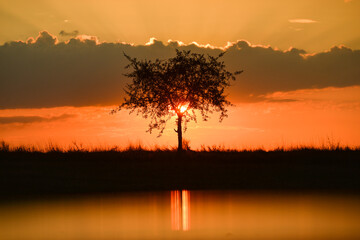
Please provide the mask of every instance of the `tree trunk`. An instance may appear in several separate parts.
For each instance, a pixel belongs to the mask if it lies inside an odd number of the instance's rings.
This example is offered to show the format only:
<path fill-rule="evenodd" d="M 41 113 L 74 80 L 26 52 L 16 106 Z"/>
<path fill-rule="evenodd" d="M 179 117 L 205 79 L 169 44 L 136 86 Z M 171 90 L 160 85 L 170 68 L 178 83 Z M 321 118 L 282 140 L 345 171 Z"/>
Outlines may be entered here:
<path fill-rule="evenodd" d="M 182 124 L 181 126 L 182 120 L 182 115 L 178 115 L 177 123 L 178 127 L 177 129 L 178 139 L 178 152 L 181 152 L 183 150 L 182 145 Z"/>

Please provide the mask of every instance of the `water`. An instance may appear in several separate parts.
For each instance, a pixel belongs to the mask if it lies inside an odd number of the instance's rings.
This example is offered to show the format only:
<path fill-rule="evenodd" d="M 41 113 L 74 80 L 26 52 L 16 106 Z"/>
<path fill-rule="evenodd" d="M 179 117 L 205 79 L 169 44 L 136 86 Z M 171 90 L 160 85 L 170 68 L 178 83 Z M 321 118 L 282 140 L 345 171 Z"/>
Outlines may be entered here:
<path fill-rule="evenodd" d="M 135 193 L 129 193 L 111 197 L 98 197 L 45 201 L 38 201 L 0 205 L 0 239 L 360 239 L 360 197 L 347 195 L 286 194 L 272 194 L 266 193 L 252 194 L 234 191 L 183 191 Z"/>

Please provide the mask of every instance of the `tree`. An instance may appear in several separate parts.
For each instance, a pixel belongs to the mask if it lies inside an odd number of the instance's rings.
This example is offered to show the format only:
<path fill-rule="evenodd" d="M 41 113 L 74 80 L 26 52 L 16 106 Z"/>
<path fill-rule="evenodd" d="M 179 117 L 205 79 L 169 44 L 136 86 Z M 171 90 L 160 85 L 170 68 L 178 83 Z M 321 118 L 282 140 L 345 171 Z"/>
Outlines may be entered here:
<path fill-rule="evenodd" d="M 160 129 L 159 136 L 163 133 L 167 122 L 173 115 L 177 116 L 177 127 L 176 131 L 178 136 L 178 151 L 182 151 L 182 122 L 185 124 L 184 131 L 186 131 L 188 122 L 192 120 L 196 122 L 197 119 L 195 110 L 199 111 L 204 121 L 209 118 L 208 113 L 220 112 L 220 123 L 227 114 L 226 106 L 232 105 L 226 98 L 224 91 L 230 84 L 230 80 L 235 80 L 235 75 L 241 73 L 242 71 L 232 73 L 226 70 L 224 62 L 218 61 L 224 54 L 224 52 L 216 57 L 184 51 L 176 50 L 176 56 L 165 60 L 138 60 L 123 53 L 130 63 L 125 67 L 132 71 L 124 75 L 132 79 L 132 82 L 126 86 L 125 90 L 126 96 L 122 104 L 112 111 L 114 113 L 123 109 L 129 109 L 131 114 L 136 110 L 138 115 L 140 114 L 145 118 L 151 118 L 148 131 L 151 133 L 153 129 Z"/>

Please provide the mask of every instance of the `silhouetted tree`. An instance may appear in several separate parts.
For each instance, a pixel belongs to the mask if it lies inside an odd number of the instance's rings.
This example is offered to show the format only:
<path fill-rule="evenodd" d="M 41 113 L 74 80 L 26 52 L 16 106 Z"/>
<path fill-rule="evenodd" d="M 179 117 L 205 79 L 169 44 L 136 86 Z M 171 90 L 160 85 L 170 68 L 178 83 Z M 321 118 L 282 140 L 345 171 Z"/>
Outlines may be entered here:
<path fill-rule="evenodd" d="M 227 115 L 227 111 L 225 107 L 232 104 L 226 98 L 224 91 L 226 87 L 230 86 L 230 80 L 235 80 L 235 76 L 243 71 L 232 73 L 226 70 L 224 63 L 218 60 L 224 55 L 224 52 L 216 57 L 184 51 L 176 50 L 176 56 L 165 60 L 156 59 L 155 61 L 145 60 L 138 60 L 129 56 L 124 54 L 130 63 L 125 67 L 133 71 L 124 75 L 132 79 L 132 82 L 125 87 L 126 96 L 122 104 L 112 111 L 114 113 L 123 109 L 130 109 L 132 114 L 137 109 L 137 114 L 141 114 L 145 118 L 151 118 L 148 131 L 151 133 L 153 129 L 160 129 L 159 136 L 163 133 L 167 122 L 172 116 L 177 115 L 177 127 L 176 131 L 178 135 L 178 150 L 182 152 L 182 122 L 185 123 L 185 131 L 188 122 L 192 120 L 197 121 L 195 110 L 199 111 L 204 121 L 208 119 L 208 113 L 220 112 L 220 123 Z"/>

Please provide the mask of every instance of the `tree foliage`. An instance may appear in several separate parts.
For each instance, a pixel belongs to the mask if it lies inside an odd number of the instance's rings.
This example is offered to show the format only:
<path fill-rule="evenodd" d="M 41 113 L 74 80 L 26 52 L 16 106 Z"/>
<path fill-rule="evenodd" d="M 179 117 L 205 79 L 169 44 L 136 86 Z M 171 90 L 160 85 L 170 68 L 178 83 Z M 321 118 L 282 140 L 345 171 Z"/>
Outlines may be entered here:
<path fill-rule="evenodd" d="M 176 50 L 176 56 L 165 60 L 139 60 L 124 54 L 130 63 L 125 67 L 132 70 L 124 75 L 132 79 L 132 82 L 127 85 L 125 89 L 126 96 L 123 103 L 112 111 L 114 112 L 124 109 L 129 109 L 131 113 L 135 111 L 140 114 L 145 118 L 151 118 L 148 131 L 152 132 L 153 129 L 160 129 L 159 137 L 163 132 L 167 122 L 173 115 L 177 115 L 179 120 L 185 122 L 185 131 L 186 129 L 186 123 L 192 120 L 197 121 L 196 110 L 201 114 L 202 119 L 206 121 L 211 113 L 216 112 L 220 112 L 220 121 L 227 116 L 226 106 L 231 105 L 224 93 L 225 89 L 230 85 L 230 81 L 235 79 L 235 75 L 241 73 L 241 71 L 233 73 L 227 71 L 224 62 L 219 60 L 224 54 L 224 52 L 215 57 L 208 55 L 199 54 L 188 51 L 182 51 Z"/>

